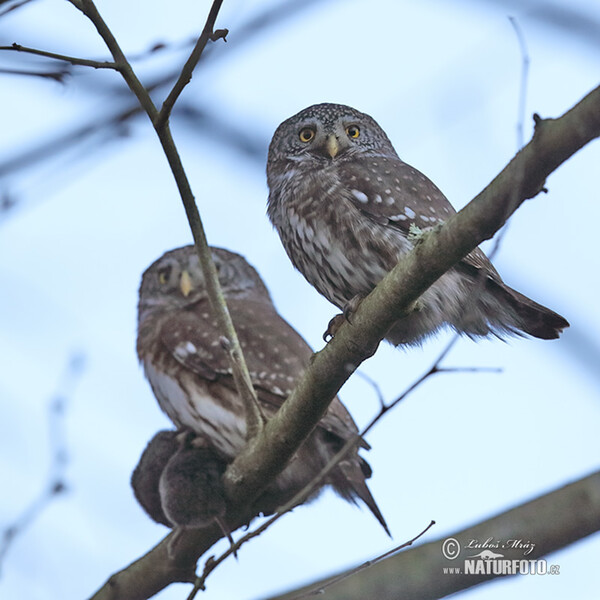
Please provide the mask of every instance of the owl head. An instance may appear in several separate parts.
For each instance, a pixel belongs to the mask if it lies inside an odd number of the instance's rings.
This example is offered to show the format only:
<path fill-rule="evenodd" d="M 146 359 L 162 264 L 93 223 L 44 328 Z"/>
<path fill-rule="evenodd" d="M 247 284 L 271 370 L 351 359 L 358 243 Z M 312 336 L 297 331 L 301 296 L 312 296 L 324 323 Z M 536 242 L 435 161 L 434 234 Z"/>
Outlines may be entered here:
<path fill-rule="evenodd" d="M 281 165 L 282 161 L 296 164 L 304 162 L 313 163 L 321 167 L 327 163 L 358 155 L 385 156 L 396 155 L 389 138 L 373 118 L 346 105 L 323 103 L 308 107 L 283 122 L 275 132 L 270 145 L 267 172 L 276 164 Z"/>
<path fill-rule="evenodd" d="M 206 284 L 197 253 L 194 245 L 188 245 L 165 253 L 143 273 L 139 294 L 138 316 L 140 320 L 146 311 L 158 308 L 182 308 L 207 298 Z M 221 248 L 211 247 L 212 256 L 223 292 L 226 298 L 241 297 L 256 297 L 270 301 L 270 296 L 260 277 L 253 267 L 248 264 L 242 256 Z"/>

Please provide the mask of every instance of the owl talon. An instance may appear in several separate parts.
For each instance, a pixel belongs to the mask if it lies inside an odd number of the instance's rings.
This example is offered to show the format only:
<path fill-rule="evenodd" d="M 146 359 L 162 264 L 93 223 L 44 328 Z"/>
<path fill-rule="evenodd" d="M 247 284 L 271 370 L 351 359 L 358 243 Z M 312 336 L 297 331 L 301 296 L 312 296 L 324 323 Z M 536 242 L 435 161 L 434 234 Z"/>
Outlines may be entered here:
<path fill-rule="evenodd" d="M 235 548 L 235 543 L 231 534 L 231 532 L 227 526 L 227 525 L 223 519 L 217 516 L 215 517 L 215 521 L 220 528 L 223 535 L 227 538 L 230 543 L 232 550 L 233 555 L 237 561 L 238 557 L 237 551 Z"/>
<path fill-rule="evenodd" d="M 348 322 L 351 323 L 351 316 L 356 312 L 363 299 L 363 295 L 358 294 L 353 296 L 350 301 L 346 303 L 343 309 L 343 315 Z"/>
<path fill-rule="evenodd" d="M 343 323 L 347 320 L 343 313 L 335 315 L 329 322 L 326 330 L 323 335 L 323 340 L 327 343 L 333 338 Z"/>
<path fill-rule="evenodd" d="M 328 343 L 335 335 L 341 326 L 346 321 L 351 324 L 352 322 L 351 317 L 358 308 L 363 299 L 363 295 L 357 294 L 348 302 L 345 305 L 342 313 L 334 316 L 329 323 L 327 329 L 323 335 L 323 340 Z"/>

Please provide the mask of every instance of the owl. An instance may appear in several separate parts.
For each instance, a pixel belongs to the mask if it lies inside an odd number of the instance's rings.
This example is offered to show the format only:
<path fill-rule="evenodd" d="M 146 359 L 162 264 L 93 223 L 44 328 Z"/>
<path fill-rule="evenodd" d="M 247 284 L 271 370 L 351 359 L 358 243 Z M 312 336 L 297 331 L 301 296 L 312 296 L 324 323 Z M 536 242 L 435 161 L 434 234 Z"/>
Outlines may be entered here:
<path fill-rule="evenodd" d="M 415 233 L 442 223 L 456 212 L 448 200 L 428 178 L 399 158 L 386 134 L 373 118 L 348 106 L 325 103 L 308 107 L 285 121 L 277 128 L 270 144 L 267 165 L 267 178 L 269 189 L 268 214 L 292 263 L 321 294 L 346 313 L 352 310 L 415 245 Z M 472 338 L 483 336 L 528 335 L 543 339 L 555 339 L 568 324 L 563 317 L 507 286 L 483 252 L 477 248 L 424 292 L 414 310 L 393 325 L 386 339 L 393 344 L 416 344 L 445 325 Z"/>
<path fill-rule="evenodd" d="M 217 324 L 211 312 L 202 271 L 194 246 L 186 246 L 168 252 L 150 266 L 143 275 L 139 293 L 137 354 L 160 406 L 178 428 L 192 431 L 216 457 L 226 465 L 233 461 L 245 446 L 247 427 L 244 404 L 237 391 Z M 312 355 L 311 349 L 298 333 L 276 312 L 268 292 L 257 272 L 239 255 L 220 248 L 211 248 L 212 256 L 263 414 L 268 418 L 276 412 L 294 387 Z M 257 501 L 257 512 L 272 513 L 314 478 L 350 437 L 357 433 L 357 427 L 343 404 L 336 397 L 319 423 L 287 466 Z M 365 482 L 371 474 L 370 468 L 355 450 L 330 473 L 323 485 L 331 485 L 338 494 L 350 502 L 363 501 L 388 533 L 387 525 Z M 369 448 L 362 440 L 362 448 Z"/>

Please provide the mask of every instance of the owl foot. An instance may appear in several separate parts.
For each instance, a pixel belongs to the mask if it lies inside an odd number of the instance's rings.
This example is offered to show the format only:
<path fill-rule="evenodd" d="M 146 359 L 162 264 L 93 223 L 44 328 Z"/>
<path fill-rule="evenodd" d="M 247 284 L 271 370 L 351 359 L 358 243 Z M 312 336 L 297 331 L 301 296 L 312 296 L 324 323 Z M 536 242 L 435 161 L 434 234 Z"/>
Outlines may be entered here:
<path fill-rule="evenodd" d="M 330 341 L 335 335 L 341 326 L 346 321 L 351 324 L 351 318 L 353 314 L 358 308 L 364 297 L 363 295 L 357 294 L 348 302 L 345 305 L 342 313 L 334 316 L 329 323 L 327 329 L 323 335 L 323 340 L 326 342 Z"/>
<path fill-rule="evenodd" d="M 235 547 L 235 543 L 232 536 L 230 531 L 225 521 L 221 517 L 215 517 L 215 521 L 219 526 L 223 534 L 229 541 L 233 556 L 238 560 L 237 550 Z"/>
<path fill-rule="evenodd" d="M 174 560 L 177 555 L 177 548 L 181 536 L 185 529 L 191 529 L 190 527 L 180 526 L 176 526 L 173 530 L 173 534 L 170 538 L 167 544 L 167 554 L 169 559 Z M 219 517 L 215 517 L 214 520 L 220 528 L 223 534 L 228 540 L 232 549 L 232 553 L 236 560 L 238 559 L 237 549 L 235 549 L 235 543 L 231 534 L 231 533 L 224 520 Z"/>
<path fill-rule="evenodd" d="M 339 329 L 346 319 L 344 317 L 342 313 L 341 313 L 334 316 L 329 322 L 327 328 L 322 337 L 327 344 L 335 335 Z"/>

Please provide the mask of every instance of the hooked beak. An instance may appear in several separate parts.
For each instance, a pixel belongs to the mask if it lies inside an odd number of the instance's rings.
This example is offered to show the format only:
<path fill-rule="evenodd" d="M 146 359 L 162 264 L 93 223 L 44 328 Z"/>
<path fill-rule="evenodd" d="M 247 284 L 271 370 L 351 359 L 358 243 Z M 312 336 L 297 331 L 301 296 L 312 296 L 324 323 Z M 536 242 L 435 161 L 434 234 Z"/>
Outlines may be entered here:
<path fill-rule="evenodd" d="M 180 288 L 181 292 L 185 298 L 189 295 L 193 288 L 191 278 L 187 270 L 183 270 L 180 277 Z"/>
<path fill-rule="evenodd" d="M 325 148 L 329 156 L 333 159 L 339 153 L 340 149 L 340 145 L 337 138 L 334 134 L 330 134 L 326 139 Z"/>

